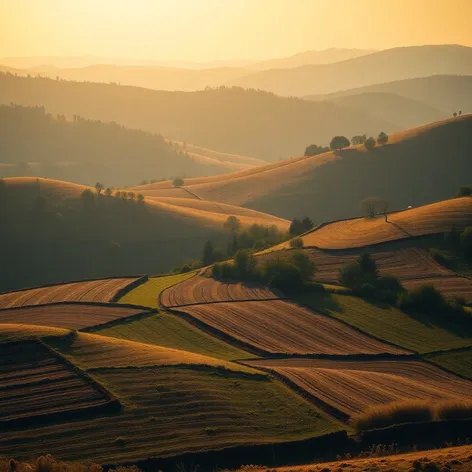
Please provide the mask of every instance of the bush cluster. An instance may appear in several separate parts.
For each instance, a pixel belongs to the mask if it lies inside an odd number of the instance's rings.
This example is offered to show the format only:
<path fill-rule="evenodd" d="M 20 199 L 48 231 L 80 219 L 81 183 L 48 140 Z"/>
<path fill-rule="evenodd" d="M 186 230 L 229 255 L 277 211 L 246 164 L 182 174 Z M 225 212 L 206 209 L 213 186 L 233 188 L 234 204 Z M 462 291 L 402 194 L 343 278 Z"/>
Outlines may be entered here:
<path fill-rule="evenodd" d="M 467 419 L 472 418 L 472 402 L 457 400 L 451 400 L 434 403 L 427 401 L 401 401 L 383 405 L 372 406 L 352 418 L 352 423 L 357 432 L 386 427 L 398 424 L 439 420 Z"/>
<path fill-rule="evenodd" d="M 246 250 L 239 250 L 232 261 L 222 262 L 214 264 L 212 272 L 213 277 L 217 279 L 229 279 L 243 281 L 247 282 L 251 281 L 263 283 L 282 290 L 298 290 L 304 288 L 311 282 L 315 269 L 315 265 L 302 251 L 294 251 L 286 258 L 277 257 L 269 260 L 263 264 L 258 264 L 256 259 L 253 254 Z"/>

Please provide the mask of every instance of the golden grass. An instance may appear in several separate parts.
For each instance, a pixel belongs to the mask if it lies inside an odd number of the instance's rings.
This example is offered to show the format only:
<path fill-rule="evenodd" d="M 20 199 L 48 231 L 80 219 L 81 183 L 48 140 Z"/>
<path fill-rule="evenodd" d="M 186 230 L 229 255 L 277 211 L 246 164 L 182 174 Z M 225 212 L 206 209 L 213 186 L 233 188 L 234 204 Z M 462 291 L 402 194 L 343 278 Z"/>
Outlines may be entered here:
<path fill-rule="evenodd" d="M 68 335 L 72 332 L 70 329 L 56 328 L 45 326 L 41 326 L 21 324 L 0 324 L 0 342 L 5 342 L 20 341 L 46 337 L 63 337 Z"/>
<path fill-rule="evenodd" d="M 388 217 L 389 222 L 385 222 L 384 217 L 380 216 L 373 218 L 361 218 L 335 222 L 322 227 L 308 234 L 303 237 L 305 247 L 317 247 L 327 249 L 340 249 L 361 247 L 374 244 L 401 239 L 412 236 L 418 236 L 449 231 L 453 225 L 462 228 L 472 223 L 472 198 L 466 197 L 447 200 L 391 214 Z"/>
<path fill-rule="evenodd" d="M 92 189 L 89 186 L 63 181 L 45 178 L 29 177 L 13 177 L 9 178 L 5 178 L 4 181 L 8 188 L 16 192 L 23 192 L 28 189 L 37 190 L 44 195 L 57 197 L 65 199 L 73 199 L 78 198 L 83 191 L 87 189 Z"/>

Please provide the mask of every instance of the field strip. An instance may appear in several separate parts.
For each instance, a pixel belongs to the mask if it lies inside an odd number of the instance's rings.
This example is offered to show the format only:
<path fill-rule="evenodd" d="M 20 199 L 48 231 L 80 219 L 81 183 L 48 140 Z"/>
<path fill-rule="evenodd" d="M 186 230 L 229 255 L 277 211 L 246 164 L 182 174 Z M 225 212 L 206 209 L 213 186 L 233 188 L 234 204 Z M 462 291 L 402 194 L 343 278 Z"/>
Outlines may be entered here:
<path fill-rule="evenodd" d="M 209 331 L 225 338 L 229 341 L 259 355 L 287 354 L 292 355 L 323 355 L 396 354 L 411 355 L 410 351 L 382 342 L 329 316 L 318 314 L 296 304 L 280 300 L 263 303 L 259 301 L 194 305 L 187 307 L 178 307 L 177 312 L 206 326 Z"/>
<path fill-rule="evenodd" d="M 271 370 L 312 397 L 329 405 L 340 419 L 343 415 L 347 418 L 362 411 L 369 406 L 403 400 L 428 400 L 437 401 L 454 399 L 461 400 L 472 400 L 472 382 L 456 376 L 432 364 L 416 360 L 365 360 L 367 361 L 287 358 L 285 359 L 264 359 L 252 361 L 242 361 L 244 365 Z"/>

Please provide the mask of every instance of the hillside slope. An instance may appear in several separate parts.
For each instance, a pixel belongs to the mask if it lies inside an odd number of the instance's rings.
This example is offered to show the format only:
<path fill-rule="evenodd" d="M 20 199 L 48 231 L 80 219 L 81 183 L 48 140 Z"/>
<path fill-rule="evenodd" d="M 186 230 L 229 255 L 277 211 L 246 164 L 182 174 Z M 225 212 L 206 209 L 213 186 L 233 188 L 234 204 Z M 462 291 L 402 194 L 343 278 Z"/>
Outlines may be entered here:
<path fill-rule="evenodd" d="M 306 96 L 305 99 L 336 101 L 342 97 L 347 97 L 353 95 L 359 96 L 366 93 L 384 93 L 400 95 L 403 97 L 417 100 L 434 108 L 445 112 L 450 116 L 455 111 L 461 110 L 468 113 L 472 108 L 472 75 L 437 75 L 433 76 L 385 82 L 358 88 L 354 88 L 324 95 L 314 95 Z"/>
<path fill-rule="evenodd" d="M 353 147 L 312 157 L 301 157 L 240 172 L 213 177 L 186 180 L 184 188 L 202 199 L 239 205 L 287 218 L 309 215 L 318 222 L 357 216 L 361 213 L 361 200 L 371 196 L 379 196 L 388 199 L 391 208 L 407 208 L 449 198 L 456 193 L 461 185 L 469 185 L 470 165 L 469 157 L 472 152 L 472 115 L 463 115 L 462 117 L 436 122 L 391 135 L 388 145 L 368 151 L 362 146 Z M 164 195 L 171 191 L 171 182 L 162 182 L 157 184 L 134 188 L 145 195 Z"/>
<path fill-rule="evenodd" d="M 178 92 L 158 91 L 111 84 L 86 83 L 59 81 L 43 78 L 28 78 L 0 73 L 0 103 L 7 104 L 11 102 L 28 106 L 44 106 L 50 113 L 66 115 L 70 119 L 75 115 L 107 122 L 115 122 L 131 128 L 160 133 L 168 139 L 190 143 L 196 146 L 272 161 L 302 153 L 307 145 L 314 143 L 327 144 L 334 135 L 343 134 L 350 136 L 361 133 L 377 133 L 383 130 L 390 131 L 399 130 L 394 124 L 373 118 L 364 112 L 343 108 L 331 103 L 313 103 L 305 100 L 284 98 L 256 90 L 247 91 L 237 88 L 223 88 L 191 92 Z"/>
<path fill-rule="evenodd" d="M 403 47 L 385 50 L 333 64 L 309 65 L 291 69 L 276 69 L 255 73 L 231 82 L 232 85 L 269 91 L 284 96 L 301 96 L 334 92 L 340 90 L 397 80 L 443 74 L 472 75 L 472 48 L 455 45 L 438 45 L 436 46 L 423 46 Z"/>
<path fill-rule="evenodd" d="M 209 239 L 225 245 L 228 237 L 223 225 L 230 214 L 237 216 L 244 225 L 260 224 L 266 226 L 276 225 L 282 230 L 288 229 L 289 221 L 247 209 L 198 201 L 194 198 L 158 200 L 147 199 L 142 203 L 115 195 L 107 197 L 103 195 L 82 199 L 81 194 L 88 187 L 69 183 L 47 179 L 25 178 L 3 179 L 0 189 L 0 217 L 9 230 L 0 234 L 0 256 L 5 265 L 0 278 L 0 292 L 22 287 L 87 278 L 112 276 L 118 274 L 156 273 L 167 271 L 186 260 L 199 257 L 204 243 Z"/>

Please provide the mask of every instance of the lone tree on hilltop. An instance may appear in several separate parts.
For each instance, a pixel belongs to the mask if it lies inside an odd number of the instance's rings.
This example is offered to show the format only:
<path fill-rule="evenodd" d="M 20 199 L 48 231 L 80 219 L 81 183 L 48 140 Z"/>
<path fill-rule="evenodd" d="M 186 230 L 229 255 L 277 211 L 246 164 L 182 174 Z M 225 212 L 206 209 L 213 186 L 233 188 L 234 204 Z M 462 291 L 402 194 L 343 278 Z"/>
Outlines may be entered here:
<path fill-rule="evenodd" d="M 453 117 L 457 117 L 457 112 L 454 112 L 453 115 Z"/>
<path fill-rule="evenodd" d="M 111 196 L 113 192 L 112 193 L 112 189 L 108 187 L 107 189 L 106 187 L 105 194 L 105 195 L 109 197 L 110 196 Z"/>
<path fill-rule="evenodd" d="M 361 201 L 361 207 L 365 214 L 370 218 L 376 217 L 374 216 L 379 213 L 384 214 L 387 222 L 387 212 L 389 208 L 389 203 L 386 199 L 379 197 L 368 197 Z"/>
<path fill-rule="evenodd" d="M 384 145 L 388 142 L 389 138 L 387 134 L 383 132 L 382 132 L 378 135 L 377 142 L 380 145 Z"/>
<path fill-rule="evenodd" d="M 334 137 L 333 137 L 330 143 L 330 149 L 333 150 L 340 150 L 342 149 L 350 146 L 350 142 L 349 139 L 344 136 L 336 136 Z"/>
<path fill-rule="evenodd" d="M 364 143 L 365 148 L 368 150 L 370 150 L 374 148 L 376 143 L 374 138 L 373 137 L 369 137 Z"/>
<path fill-rule="evenodd" d="M 97 194 L 101 194 L 102 190 L 103 192 L 104 186 L 102 183 L 98 182 L 95 184 L 95 188 L 97 192 Z"/>
<path fill-rule="evenodd" d="M 179 177 L 175 177 L 173 181 L 173 186 L 177 188 L 178 187 L 180 187 L 184 185 L 184 182 L 183 178 Z"/>
<path fill-rule="evenodd" d="M 367 138 L 368 137 L 364 134 L 362 135 L 357 135 L 352 137 L 351 140 L 351 144 L 353 145 L 357 145 L 364 144 Z"/>

